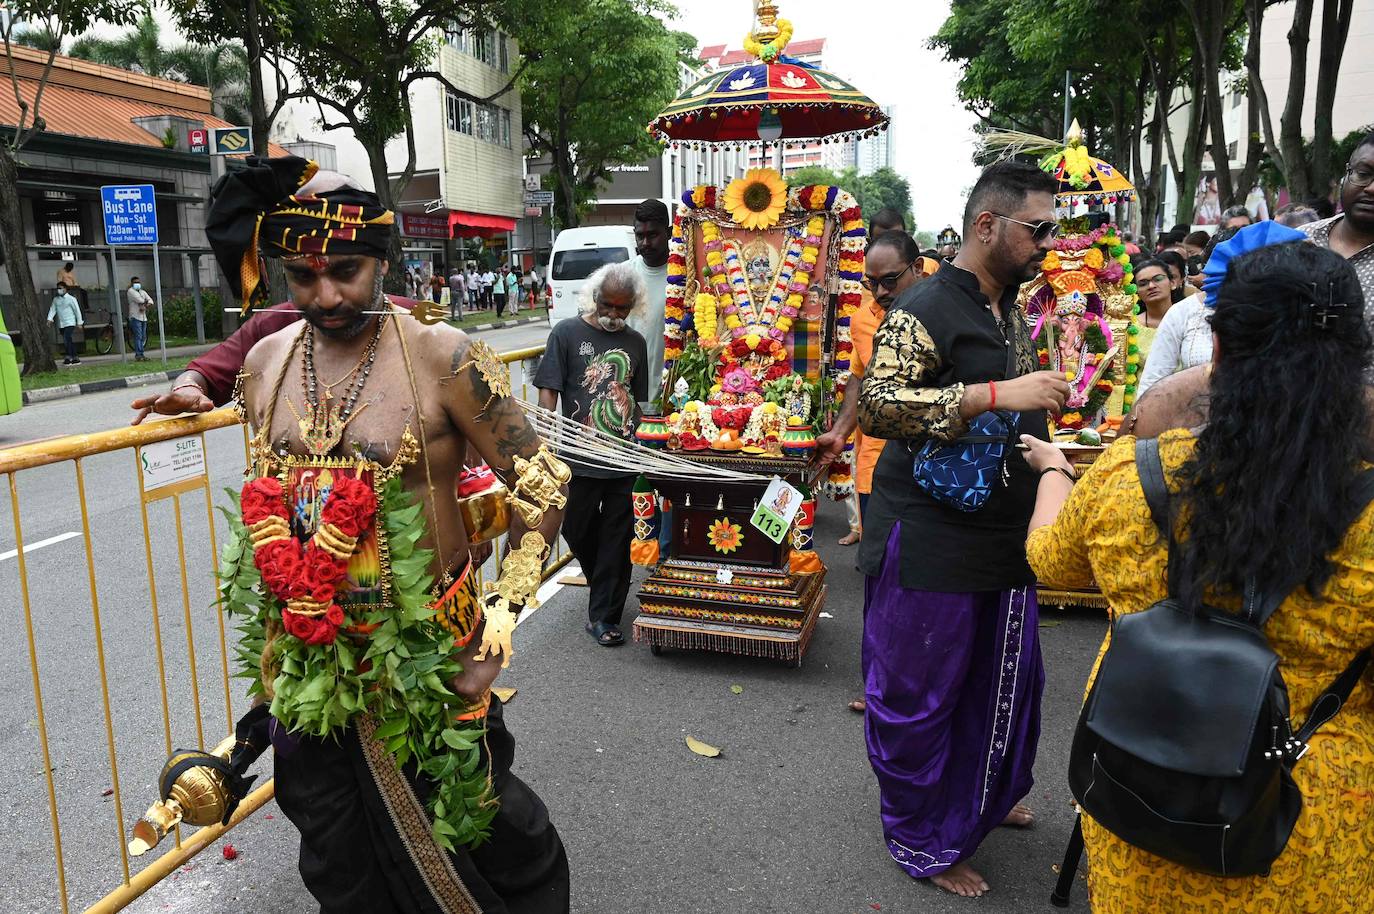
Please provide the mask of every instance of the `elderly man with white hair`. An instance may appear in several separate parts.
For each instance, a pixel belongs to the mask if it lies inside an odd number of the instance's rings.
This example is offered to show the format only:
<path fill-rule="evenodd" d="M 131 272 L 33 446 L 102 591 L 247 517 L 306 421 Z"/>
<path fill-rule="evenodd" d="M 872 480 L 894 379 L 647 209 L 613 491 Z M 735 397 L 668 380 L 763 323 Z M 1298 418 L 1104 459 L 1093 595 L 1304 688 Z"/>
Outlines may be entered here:
<path fill-rule="evenodd" d="M 627 325 L 628 319 L 647 308 L 647 291 L 644 279 L 634 262 L 605 265 L 590 276 L 579 294 L 580 317 L 561 321 L 552 329 L 535 380 L 541 406 L 552 411 L 560 402 L 563 415 L 608 435 L 631 440 L 639 420 L 639 402 L 648 400 L 648 358 L 645 338 Z M 569 458 L 572 473 L 562 534 L 581 566 L 589 586 L 588 632 L 598 644 L 609 647 L 625 643 L 620 624 L 631 579 L 630 545 L 632 534 L 631 490 L 637 474 L 587 466 Z"/>

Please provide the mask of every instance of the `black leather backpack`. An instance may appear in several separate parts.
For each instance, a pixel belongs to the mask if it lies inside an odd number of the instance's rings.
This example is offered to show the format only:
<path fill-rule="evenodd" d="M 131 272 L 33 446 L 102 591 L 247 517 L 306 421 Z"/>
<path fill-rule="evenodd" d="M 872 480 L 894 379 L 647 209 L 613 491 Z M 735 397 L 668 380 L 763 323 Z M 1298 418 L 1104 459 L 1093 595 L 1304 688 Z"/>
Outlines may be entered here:
<path fill-rule="evenodd" d="M 1248 587 L 1239 616 L 1205 606 L 1195 614 L 1177 600 L 1177 580 L 1171 565 L 1170 596 L 1144 611 L 1120 616 L 1075 730 L 1069 769 L 1070 789 L 1084 812 L 1125 842 L 1187 867 L 1219 876 L 1265 875 L 1284 848 L 1302 810 L 1302 796 L 1290 772 L 1306 752 L 1310 736 L 1341 709 L 1370 660 L 1370 649 L 1363 650 L 1312 705 L 1301 727 L 1292 729 L 1289 701 L 1278 658 L 1262 631 L 1286 595 L 1264 595 Z M 1167 492 L 1156 440 L 1137 441 L 1136 463 L 1153 518 L 1173 547 Z M 1081 835 L 1077 826 L 1054 902 L 1067 901 L 1067 889 L 1081 849 Z M 1352 507 L 1352 522 L 1374 498 L 1373 469 L 1361 475 Z"/>

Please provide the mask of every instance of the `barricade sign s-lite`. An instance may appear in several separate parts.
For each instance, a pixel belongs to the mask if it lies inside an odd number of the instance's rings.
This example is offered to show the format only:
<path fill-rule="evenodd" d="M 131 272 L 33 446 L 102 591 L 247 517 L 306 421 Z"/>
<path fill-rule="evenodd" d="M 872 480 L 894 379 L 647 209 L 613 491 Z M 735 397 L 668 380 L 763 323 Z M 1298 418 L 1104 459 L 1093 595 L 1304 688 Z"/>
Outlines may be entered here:
<path fill-rule="evenodd" d="M 139 462 L 145 492 L 204 476 L 206 471 L 205 455 L 201 438 L 197 434 L 141 446 L 139 450 Z"/>
<path fill-rule="evenodd" d="M 139 185 L 101 186 L 100 193 L 106 243 L 110 245 L 150 245 L 158 243 L 158 231 L 154 187 L 150 184 Z"/>

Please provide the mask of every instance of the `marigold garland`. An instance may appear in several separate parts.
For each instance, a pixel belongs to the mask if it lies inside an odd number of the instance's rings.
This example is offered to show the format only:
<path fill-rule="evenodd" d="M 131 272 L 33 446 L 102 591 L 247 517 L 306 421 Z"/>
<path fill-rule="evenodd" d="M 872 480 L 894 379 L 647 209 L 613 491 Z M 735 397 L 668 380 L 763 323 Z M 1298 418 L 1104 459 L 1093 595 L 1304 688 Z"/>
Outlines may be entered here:
<path fill-rule="evenodd" d="M 725 324 L 731 344 L 722 352 L 722 361 L 746 359 L 750 353 L 772 355 L 775 361 L 767 373 L 779 378 L 787 373 L 784 341 L 798 313 L 817 269 L 806 269 L 818 264 L 820 242 L 825 233 L 826 217 L 833 218 L 839 227 L 837 266 L 838 298 L 835 331 L 835 356 L 832 368 L 833 398 L 840 404 L 849 376 L 853 348 L 851 322 L 862 301 L 862 278 L 867 235 L 858 203 L 851 194 L 834 185 L 816 185 L 792 188 L 788 193 L 787 208 L 814 214 L 805 227 L 800 254 L 786 285 L 786 294 L 775 302 L 771 294 L 762 314 L 754 315 L 751 301 L 744 290 L 748 310 L 743 312 L 732 282 L 727 247 L 712 221 L 701 222 L 706 252 L 705 286 L 717 300 L 717 322 Z M 687 232 L 692 230 L 694 211 L 716 209 L 720 193 L 714 186 L 700 185 L 682 194 L 670 246 L 669 264 L 682 263 L 683 271 L 680 278 L 669 272 L 668 304 L 685 308 Z M 832 498 L 841 499 L 852 493 L 853 439 L 829 468 L 823 491 Z M 676 323 L 670 318 L 665 329 L 665 363 L 670 364 L 682 355 L 685 337 L 684 321 Z M 744 352 L 735 345 L 752 334 L 766 350 L 760 353 L 745 340 Z M 782 279 L 775 283 L 773 294 L 777 294 Z"/>

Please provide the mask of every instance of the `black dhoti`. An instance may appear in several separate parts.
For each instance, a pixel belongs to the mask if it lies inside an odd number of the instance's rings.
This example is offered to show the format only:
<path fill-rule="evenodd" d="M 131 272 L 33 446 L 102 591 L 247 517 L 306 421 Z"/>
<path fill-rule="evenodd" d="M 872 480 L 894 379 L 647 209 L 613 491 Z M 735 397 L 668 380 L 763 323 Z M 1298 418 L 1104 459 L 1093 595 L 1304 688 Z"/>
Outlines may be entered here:
<path fill-rule="evenodd" d="M 569 871 L 564 848 L 542 800 L 511 771 L 515 741 L 505 727 L 500 702 L 493 699 L 488 717 L 486 747 L 500 809 L 491 826 L 491 837 L 474 850 L 465 848 L 446 854 L 433 840 L 424 804 L 433 784 L 410 769 L 402 773 L 376 743 L 365 749 L 357 727 L 351 727 L 338 739 L 287 738 L 296 748 L 279 743 L 275 761 L 276 801 L 301 834 L 299 871 L 323 914 L 564 914 L 569 911 Z"/>

